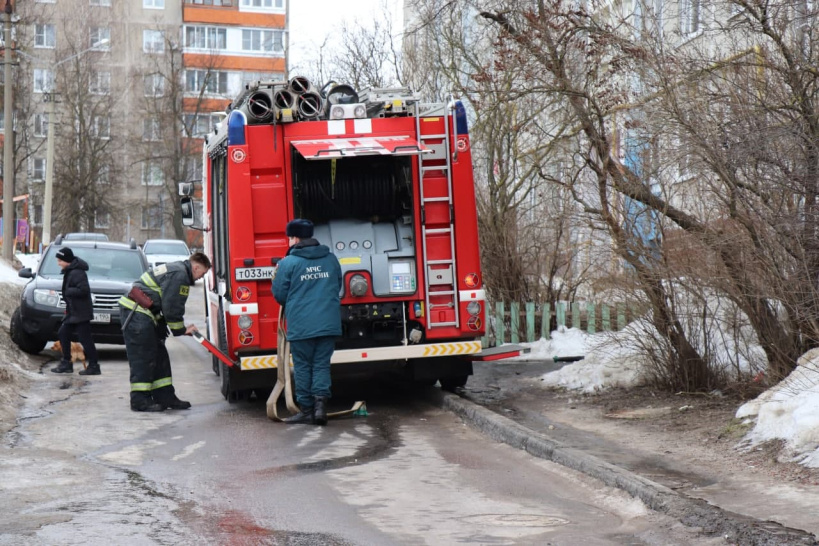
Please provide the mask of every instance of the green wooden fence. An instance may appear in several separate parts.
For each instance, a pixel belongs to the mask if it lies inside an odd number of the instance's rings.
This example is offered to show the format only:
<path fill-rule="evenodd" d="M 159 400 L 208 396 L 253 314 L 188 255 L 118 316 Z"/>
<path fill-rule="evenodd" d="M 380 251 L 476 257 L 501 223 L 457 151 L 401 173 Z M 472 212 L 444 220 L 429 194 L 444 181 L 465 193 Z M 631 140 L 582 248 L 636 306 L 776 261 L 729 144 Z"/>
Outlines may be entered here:
<path fill-rule="evenodd" d="M 541 338 L 550 339 L 550 332 L 562 326 L 578 328 L 591 334 L 603 331 L 612 331 L 621 330 L 638 315 L 639 311 L 622 303 L 618 304 L 603 304 L 574 302 L 570 304 L 565 302 L 536 304 L 532 302 L 524 303 L 522 310 L 519 302 L 496 302 L 493 309 L 489 307 L 487 314 L 495 319 L 489 323 L 494 325 L 494 340 L 495 344 L 506 343 L 532 342 Z M 487 335 L 482 338 L 483 346 L 488 347 L 493 341 L 488 327 Z"/>

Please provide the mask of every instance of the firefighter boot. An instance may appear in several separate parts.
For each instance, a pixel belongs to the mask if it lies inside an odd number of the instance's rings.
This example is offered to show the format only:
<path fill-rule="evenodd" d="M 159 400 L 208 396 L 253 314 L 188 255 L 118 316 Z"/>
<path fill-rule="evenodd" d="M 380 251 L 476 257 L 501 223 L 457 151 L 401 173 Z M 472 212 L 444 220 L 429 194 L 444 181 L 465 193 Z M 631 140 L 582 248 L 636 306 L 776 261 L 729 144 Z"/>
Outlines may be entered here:
<path fill-rule="evenodd" d="M 308 408 L 300 410 L 300 412 L 282 420 L 286 424 L 310 424 L 314 423 L 314 408 Z"/>
<path fill-rule="evenodd" d="M 101 371 L 98 363 L 93 362 L 88 364 L 87 368 L 79 372 L 79 375 L 100 375 Z"/>
<path fill-rule="evenodd" d="M 138 412 L 161 412 L 165 410 L 165 406 L 161 404 L 152 402 L 145 402 L 143 403 L 131 404 L 131 410 Z"/>
<path fill-rule="evenodd" d="M 180 400 L 175 394 L 168 401 L 162 403 L 168 409 L 182 410 L 191 408 L 191 402 Z"/>
<path fill-rule="evenodd" d="M 132 411 L 139 412 L 161 412 L 165 410 L 165 405 L 157 402 L 149 395 L 141 392 L 136 392 L 132 391 L 130 405 Z"/>
<path fill-rule="evenodd" d="M 320 426 L 325 426 L 327 423 L 327 415 L 326 406 L 327 398 L 323 397 L 315 396 L 314 417 L 314 423 Z"/>
<path fill-rule="evenodd" d="M 61 360 L 59 365 L 57 367 L 50 369 L 54 373 L 73 373 L 73 363 L 65 360 Z"/>

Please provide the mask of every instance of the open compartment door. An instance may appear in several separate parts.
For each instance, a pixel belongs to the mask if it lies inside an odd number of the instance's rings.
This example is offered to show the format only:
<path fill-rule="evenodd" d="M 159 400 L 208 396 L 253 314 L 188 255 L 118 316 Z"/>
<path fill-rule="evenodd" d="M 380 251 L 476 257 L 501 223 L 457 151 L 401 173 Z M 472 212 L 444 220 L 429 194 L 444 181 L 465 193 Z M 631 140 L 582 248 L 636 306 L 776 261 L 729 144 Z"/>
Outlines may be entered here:
<path fill-rule="evenodd" d="M 431 153 L 433 151 L 409 136 L 383 136 L 381 137 L 342 138 L 331 138 L 295 141 L 291 143 L 304 158 L 310 160 L 333 159 L 371 155 L 417 155 Z"/>

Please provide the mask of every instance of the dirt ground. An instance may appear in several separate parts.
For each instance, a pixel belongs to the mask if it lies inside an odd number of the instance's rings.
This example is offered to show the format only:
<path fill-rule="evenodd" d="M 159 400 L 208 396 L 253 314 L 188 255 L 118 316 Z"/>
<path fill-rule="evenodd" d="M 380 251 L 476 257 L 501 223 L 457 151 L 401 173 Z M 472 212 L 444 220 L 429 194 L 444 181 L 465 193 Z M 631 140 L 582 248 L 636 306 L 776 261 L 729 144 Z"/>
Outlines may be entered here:
<path fill-rule="evenodd" d="M 50 355 L 47 351 L 41 356 L 31 356 L 19 350 L 9 337 L 9 324 L 11 315 L 18 305 L 22 289 L 21 285 L 0 282 L 0 434 L 4 434 L 15 426 L 18 408 L 24 400 L 29 383 L 35 379 L 42 365 L 50 360 Z"/>
<path fill-rule="evenodd" d="M 780 442 L 770 442 L 761 446 L 751 447 L 742 445 L 742 439 L 749 427 L 733 416 L 745 400 L 736 395 L 723 396 L 668 393 L 645 387 L 626 390 L 615 390 L 595 395 L 581 396 L 558 392 L 548 399 L 547 406 L 553 417 L 583 428 L 592 428 L 627 445 L 638 445 L 642 448 L 694 463 L 703 474 L 724 475 L 742 472 L 765 475 L 776 480 L 814 486 L 819 485 L 819 469 L 811 469 L 790 461 Z"/>

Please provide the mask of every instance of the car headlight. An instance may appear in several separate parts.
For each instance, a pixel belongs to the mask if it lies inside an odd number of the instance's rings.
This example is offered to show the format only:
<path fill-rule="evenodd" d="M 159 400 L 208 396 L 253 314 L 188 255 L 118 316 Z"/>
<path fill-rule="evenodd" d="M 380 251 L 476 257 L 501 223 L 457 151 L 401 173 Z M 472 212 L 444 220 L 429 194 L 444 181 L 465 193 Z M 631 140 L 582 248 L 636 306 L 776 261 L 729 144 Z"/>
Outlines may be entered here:
<path fill-rule="evenodd" d="M 56 291 L 52 290 L 39 289 L 35 289 L 33 293 L 34 302 L 41 305 L 45 305 L 53 307 L 58 307 L 60 299 L 59 295 Z"/>

